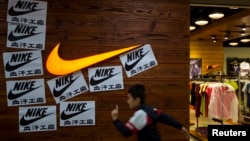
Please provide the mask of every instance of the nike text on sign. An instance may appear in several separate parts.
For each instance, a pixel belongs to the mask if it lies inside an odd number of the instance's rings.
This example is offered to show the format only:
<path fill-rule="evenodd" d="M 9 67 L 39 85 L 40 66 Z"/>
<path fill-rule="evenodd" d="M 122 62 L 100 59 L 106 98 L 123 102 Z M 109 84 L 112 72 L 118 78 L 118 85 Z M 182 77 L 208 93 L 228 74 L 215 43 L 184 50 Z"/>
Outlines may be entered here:
<path fill-rule="evenodd" d="M 52 74 L 57 75 L 65 75 L 76 71 L 90 66 L 98 63 L 105 60 L 116 56 L 131 50 L 143 46 L 141 45 L 137 45 L 125 48 L 112 51 L 99 54 L 81 58 L 73 60 L 65 60 L 61 58 L 60 57 L 58 54 L 58 49 L 60 45 L 60 43 L 58 43 L 53 50 L 52 50 L 47 59 L 46 66 L 47 70 Z"/>

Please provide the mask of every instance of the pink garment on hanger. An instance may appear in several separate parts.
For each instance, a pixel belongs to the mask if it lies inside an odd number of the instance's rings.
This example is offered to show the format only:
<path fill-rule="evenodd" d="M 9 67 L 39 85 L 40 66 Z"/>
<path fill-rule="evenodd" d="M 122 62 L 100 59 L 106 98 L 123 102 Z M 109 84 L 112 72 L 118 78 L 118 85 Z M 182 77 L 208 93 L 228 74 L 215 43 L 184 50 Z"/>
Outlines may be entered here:
<path fill-rule="evenodd" d="M 238 101 L 234 88 L 231 86 L 232 85 L 220 83 L 222 84 L 217 83 L 219 84 L 214 85 L 214 87 L 211 87 L 211 92 L 210 101 L 208 107 L 208 118 L 213 119 L 211 118 L 224 119 L 230 119 L 234 122 L 237 122 L 238 120 Z"/>

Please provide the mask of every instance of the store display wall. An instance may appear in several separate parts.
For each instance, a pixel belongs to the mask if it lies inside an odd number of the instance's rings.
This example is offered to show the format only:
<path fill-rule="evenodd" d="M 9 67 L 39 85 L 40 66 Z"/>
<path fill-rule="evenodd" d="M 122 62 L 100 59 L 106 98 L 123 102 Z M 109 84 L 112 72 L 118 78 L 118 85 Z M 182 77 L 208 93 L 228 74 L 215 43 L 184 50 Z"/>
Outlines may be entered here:
<path fill-rule="evenodd" d="M 224 51 L 223 50 L 224 54 L 224 68 L 223 68 L 226 72 L 227 68 L 227 58 L 244 58 L 249 59 L 250 57 L 249 53 L 248 53 L 250 50 L 250 48 L 244 48 L 246 47 L 242 48 L 240 47 L 238 48 L 225 48 L 223 49 Z"/>
<path fill-rule="evenodd" d="M 195 41 L 191 40 L 190 43 L 190 58 L 200 58 L 202 61 L 201 69 L 202 73 L 201 74 L 203 75 L 207 73 L 206 65 L 207 66 L 219 65 L 217 67 L 213 69 L 213 73 L 218 74 L 216 73 L 220 71 L 224 71 L 223 69 L 224 63 L 223 56 L 224 58 L 223 52 L 223 48 L 222 44 L 218 43 L 214 43 L 210 41 Z"/>

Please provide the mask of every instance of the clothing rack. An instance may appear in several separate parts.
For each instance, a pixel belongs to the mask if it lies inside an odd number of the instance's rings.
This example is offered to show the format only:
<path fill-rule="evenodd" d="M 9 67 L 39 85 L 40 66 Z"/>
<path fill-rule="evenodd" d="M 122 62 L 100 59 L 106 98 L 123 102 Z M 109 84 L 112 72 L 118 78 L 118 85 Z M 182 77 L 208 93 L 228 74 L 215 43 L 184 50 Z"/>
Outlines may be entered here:
<path fill-rule="evenodd" d="M 221 76 L 220 81 L 222 83 L 223 83 L 225 79 L 230 80 L 231 79 L 235 79 L 233 80 L 238 79 L 238 78 L 234 76 L 222 75 L 218 75 Z M 223 119 L 212 118 L 213 121 L 218 122 L 222 125 L 223 125 Z"/>
<path fill-rule="evenodd" d="M 217 122 L 221 123 L 222 126 L 223 124 L 223 120 L 221 119 L 212 118 L 212 120 Z"/>
<path fill-rule="evenodd" d="M 236 79 L 237 77 L 225 75 L 214 75 L 216 76 L 220 76 L 220 79 L 219 80 L 214 78 L 203 78 L 203 76 L 201 76 L 198 78 L 193 80 L 195 84 L 195 81 L 202 81 L 200 82 L 204 81 L 204 83 L 209 82 L 213 82 L 224 83 L 222 82 L 226 79 Z M 223 122 L 223 115 L 221 119 L 216 118 L 212 118 L 212 120 L 221 124 L 221 125 L 225 124 Z M 200 116 L 196 117 L 196 128 L 199 128 L 199 117 Z"/>
<path fill-rule="evenodd" d="M 226 79 L 238 79 L 238 77 L 236 76 L 221 74 L 218 74 L 214 75 L 198 75 L 195 77 L 197 78 L 191 79 L 195 81 L 196 80 L 210 82 L 222 82 Z"/>
<path fill-rule="evenodd" d="M 203 78 L 202 76 L 192 81 L 195 83 L 198 82 L 202 84 L 202 83 L 211 82 L 217 82 L 219 81 L 214 78 Z M 199 127 L 199 116 L 196 116 L 196 129 L 200 128 Z M 213 118 L 214 121 L 219 122 L 223 124 L 223 120 L 221 120 Z M 198 112 L 196 110 L 195 108 L 195 112 Z M 194 105 L 197 106 L 197 103 Z"/>
<path fill-rule="evenodd" d="M 244 75 L 246 76 L 241 76 L 241 71 L 242 71 L 240 68 L 240 72 L 238 78 L 239 76 L 239 80 L 238 83 L 240 89 L 241 87 L 241 90 L 238 91 L 238 95 L 240 96 L 238 96 L 241 102 L 242 98 L 241 96 L 242 92 L 241 94 L 242 90 L 241 92 L 243 86 L 242 87 L 241 82 L 250 83 L 245 81 L 250 81 L 250 70 L 248 70 L 248 74 Z M 243 113 L 242 115 L 241 111 L 242 113 L 240 105 L 241 106 L 240 104 L 239 106 L 239 116 L 242 117 L 243 117 L 243 122 L 241 118 L 240 121 L 240 122 L 244 124 L 250 124 L 249 122 L 245 122 L 247 121 L 245 120 L 250 121 L 250 114 L 249 115 L 247 114 L 250 113 L 250 109 L 250 108 L 248 108 L 248 112 L 247 111 L 244 103 L 243 105 Z M 243 101 L 245 101 L 245 98 L 247 97 L 243 97 Z M 246 85 L 245 83 L 244 85 Z M 245 93 L 244 91 L 243 93 Z"/>

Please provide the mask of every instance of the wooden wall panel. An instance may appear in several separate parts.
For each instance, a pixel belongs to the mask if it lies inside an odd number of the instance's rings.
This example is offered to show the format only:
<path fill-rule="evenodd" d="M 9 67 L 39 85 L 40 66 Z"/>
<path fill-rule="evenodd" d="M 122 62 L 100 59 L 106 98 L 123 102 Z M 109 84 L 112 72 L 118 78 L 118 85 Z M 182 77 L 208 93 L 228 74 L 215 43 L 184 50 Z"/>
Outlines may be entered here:
<path fill-rule="evenodd" d="M 211 39 L 211 42 L 205 41 L 197 41 L 191 40 L 190 43 L 190 58 L 201 58 L 202 60 L 202 73 L 203 75 L 207 73 L 206 66 L 207 65 L 214 65 L 219 64 L 219 66 L 214 69 L 214 72 L 222 71 L 223 69 L 223 65 L 224 65 L 223 61 L 224 57 L 223 49 L 223 45 L 219 43 L 213 43 Z"/>
<path fill-rule="evenodd" d="M 135 76 L 129 78 L 123 73 L 125 90 L 92 93 L 86 92 L 69 100 L 74 101 L 94 100 L 96 103 L 96 126 L 70 127 L 57 127 L 57 131 L 48 132 L 18 133 L 18 107 L 7 107 L 6 81 L 10 79 L 5 78 L 3 65 L 0 69 L 0 101 L 1 106 L 0 111 L 0 116 L 1 140 L 6 141 L 19 140 L 29 140 L 66 141 L 71 140 L 76 141 L 80 140 L 93 141 L 136 141 L 136 135 L 129 138 L 123 137 L 114 127 L 110 116 L 110 112 L 118 103 L 120 111 L 120 117 L 122 121 L 126 122 L 133 112 L 128 107 L 126 101 L 126 91 L 128 87 L 136 83 L 141 83 L 145 85 L 148 93 L 147 102 L 179 120 L 185 127 L 189 128 L 189 59 L 190 55 L 189 50 L 189 0 L 129 0 L 123 1 L 105 0 L 47 0 L 48 4 L 46 30 L 46 49 L 42 51 L 44 75 L 39 77 L 45 78 L 45 82 L 56 77 L 48 72 L 45 67 L 46 58 L 55 45 L 60 42 L 59 55 L 66 59 L 73 59 L 104 52 L 137 44 L 150 44 L 157 60 L 158 65 Z M 7 25 L 6 16 L 8 0 L 0 0 L 0 52 L 22 51 L 22 49 L 6 48 L 7 32 Z M 182 141 L 184 138 L 178 131 L 169 126 L 164 126 L 160 124 L 159 129 L 162 134 L 163 140 L 176 141 Z M 112 66 L 121 65 L 119 57 L 115 57 L 90 67 Z M 41 105 L 56 105 L 59 116 L 59 104 L 56 104 L 47 85 L 45 86 L 46 99 L 46 104 Z M 86 68 L 81 70 L 88 84 L 88 73 Z M 35 77 L 26 77 L 18 79 L 27 79 Z M 3 57 L 0 57 L 0 62 L 3 63 Z M 57 121 L 59 126 L 59 117 Z"/>

